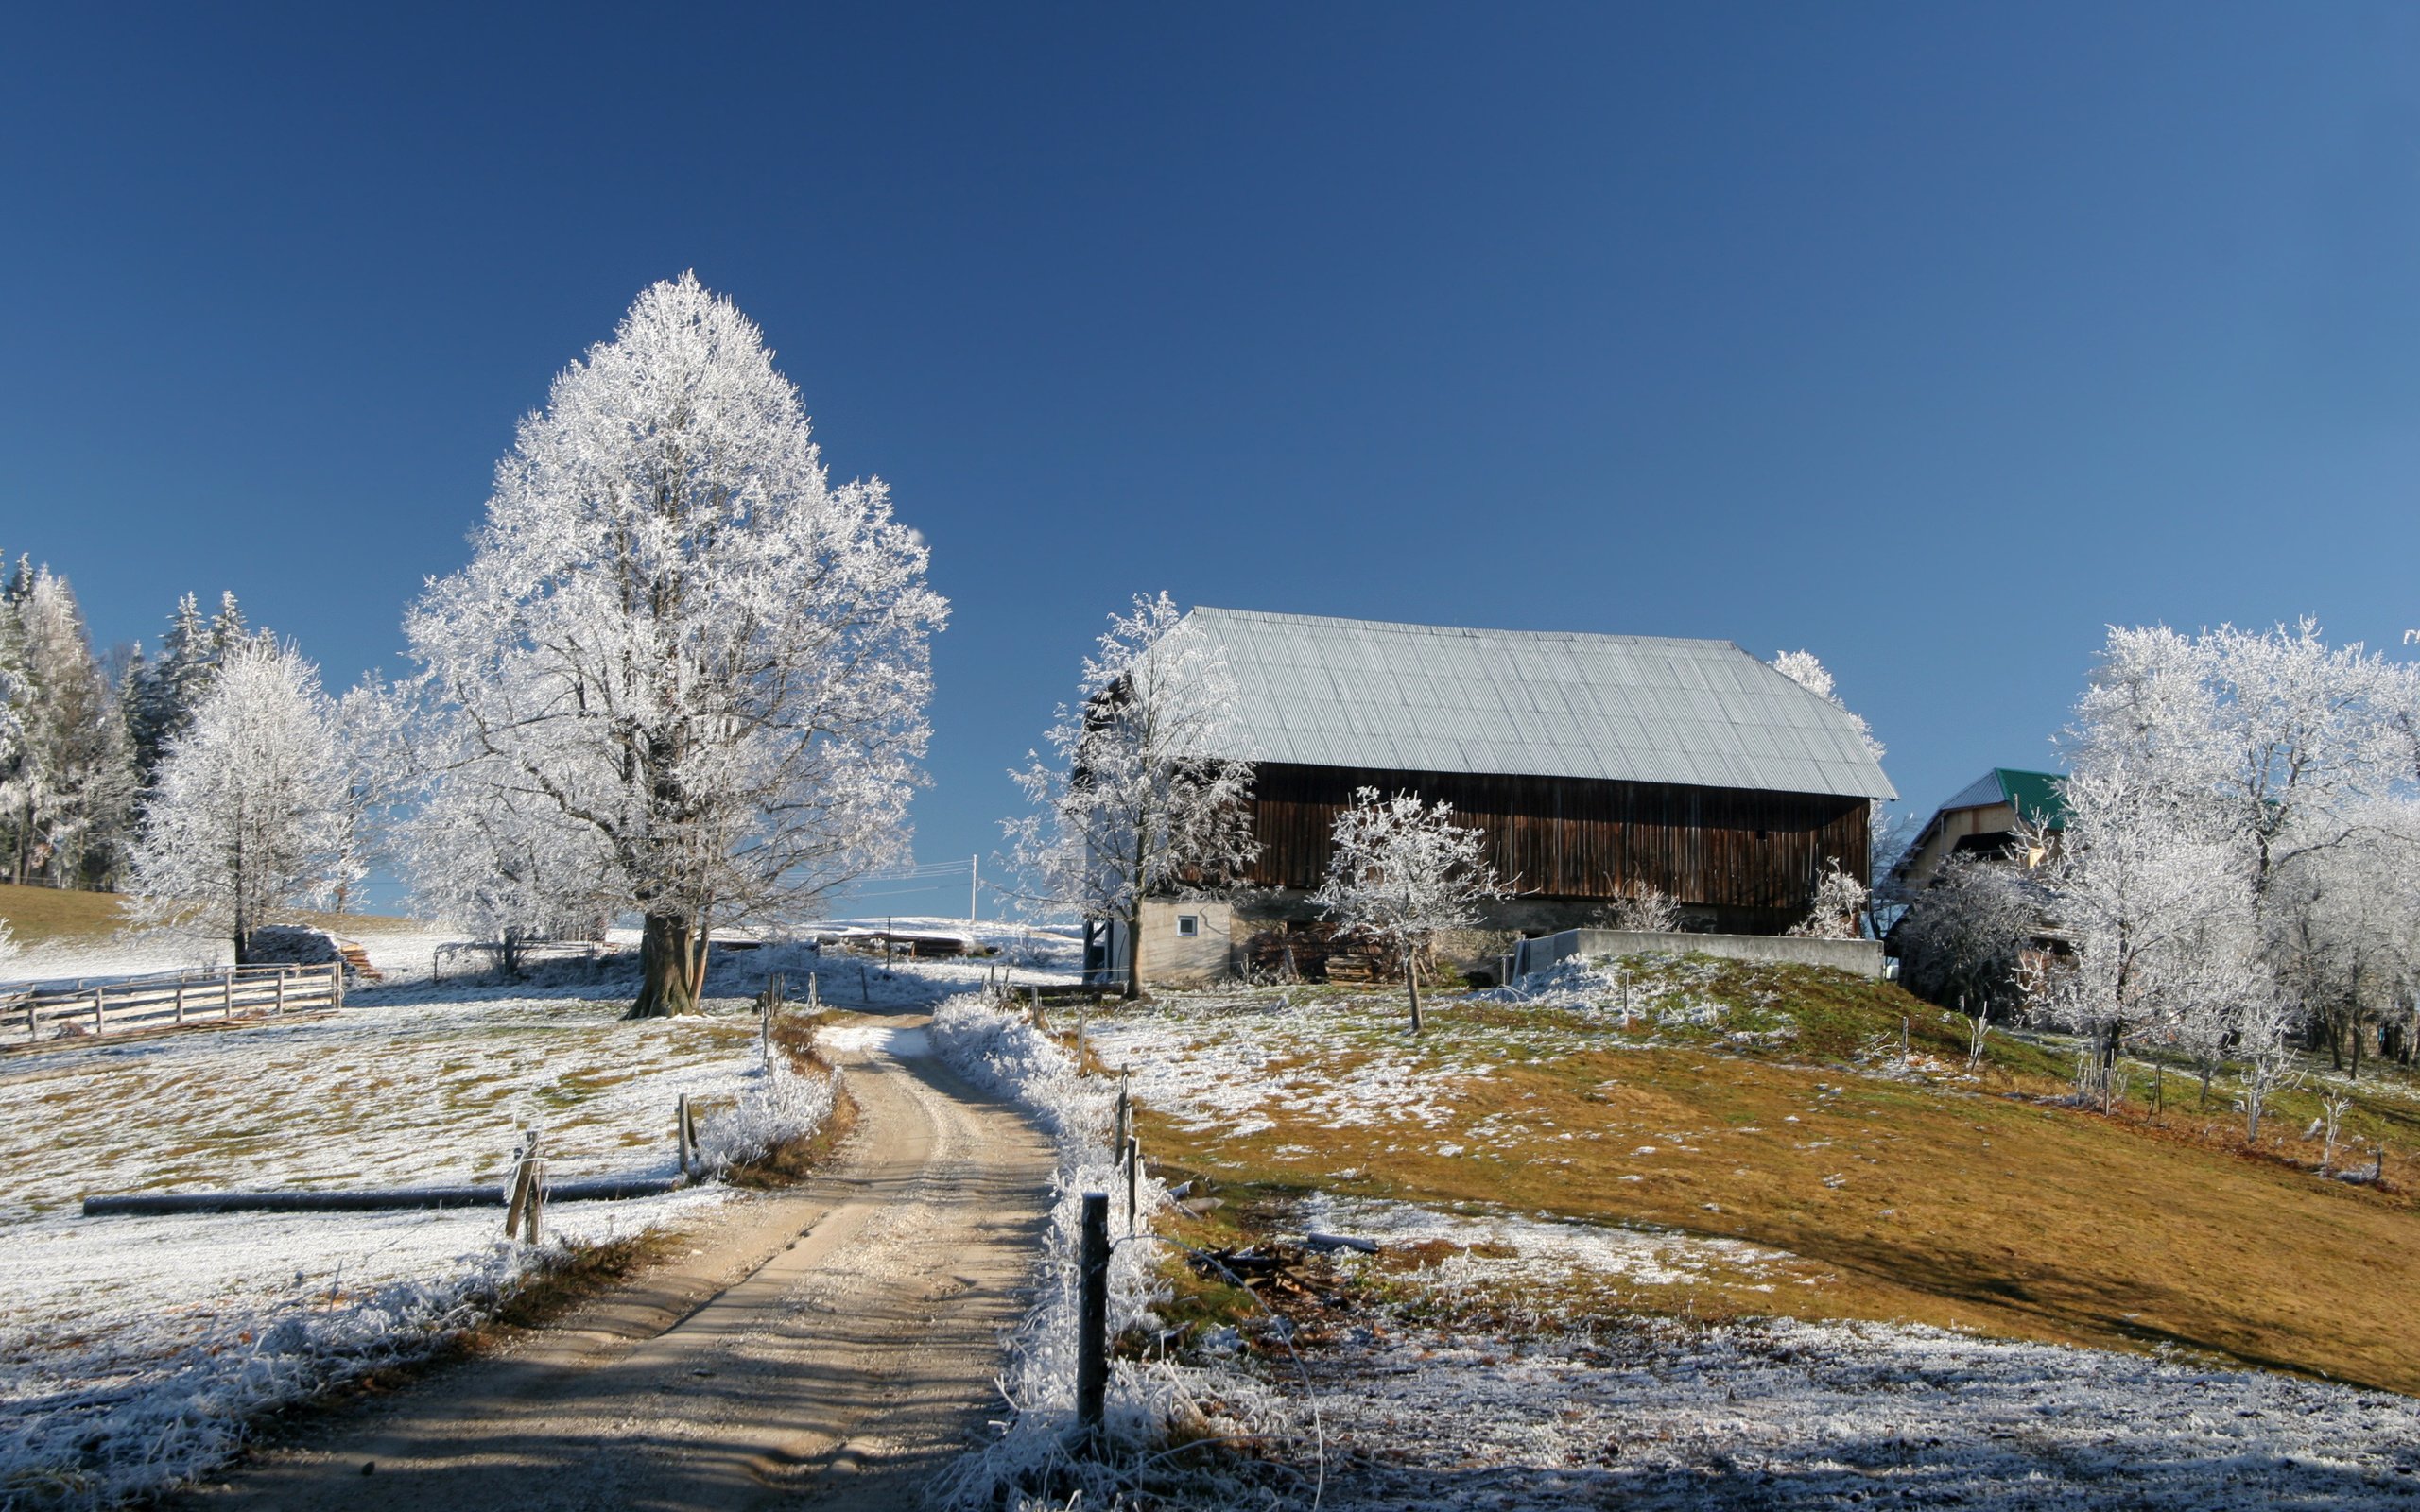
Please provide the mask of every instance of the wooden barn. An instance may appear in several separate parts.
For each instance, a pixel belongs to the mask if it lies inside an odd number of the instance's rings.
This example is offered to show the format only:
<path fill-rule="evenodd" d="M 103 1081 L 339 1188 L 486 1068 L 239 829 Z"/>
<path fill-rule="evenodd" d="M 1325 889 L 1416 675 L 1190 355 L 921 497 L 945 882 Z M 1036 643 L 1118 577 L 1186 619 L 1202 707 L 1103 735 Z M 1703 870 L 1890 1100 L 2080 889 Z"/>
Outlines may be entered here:
<path fill-rule="evenodd" d="M 1486 833 L 1493 864 L 1519 893 L 1488 921 L 1497 932 L 1536 934 L 1596 921 L 1615 900 L 1656 887 L 1681 904 L 1693 927 L 1740 934 L 1777 934 L 1804 916 L 1816 883 L 1831 863 L 1868 880 L 1870 803 L 1897 796 L 1846 713 L 1729 642 L 1393 624 L 1203 608 L 1188 616 L 1221 644 L 1240 696 L 1235 750 L 1209 753 L 1254 760 L 1253 821 L 1261 850 L 1240 902 L 1154 902 L 1143 919 L 1143 979 L 1176 982 L 1225 974 L 1249 956 L 1254 940 L 1316 919 L 1308 895 L 1326 872 L 1334 818 L 1360 785 L 1450 802 L 1462 821 Z M 1122 971 L 1127 942 L 1113 939 L 1096 968 Z"/>

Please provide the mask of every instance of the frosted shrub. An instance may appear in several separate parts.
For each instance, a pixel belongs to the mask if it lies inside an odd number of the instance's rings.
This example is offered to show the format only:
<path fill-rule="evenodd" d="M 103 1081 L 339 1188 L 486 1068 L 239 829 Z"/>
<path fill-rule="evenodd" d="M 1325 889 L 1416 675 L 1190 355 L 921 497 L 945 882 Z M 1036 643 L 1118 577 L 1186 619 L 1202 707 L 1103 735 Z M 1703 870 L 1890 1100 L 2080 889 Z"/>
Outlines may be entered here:
<path fill-rule="evenodd" d="M 941 1005 L 930 1032 L 939 1054 L 968 1079 L 1018 1101 L 1053 1135 L 1058 1157 L 1053 1203 L 1037 1276 L 1035 1303 L 1011 1337 L 1001 1387 L 1015 1414 L 996 1441 L 959 1461 L 935 1486 L 933 1503 L 945 1507 L 1057 1508 L 1078 1494 L 1081 1505 L 1115 1505 L 1150 1473 L 1157 1482 L 1177 1472 L 1151 1462 L 1169 1438 L 1287 1433 L 1285 1403 L 1256 1379 L 1230 1368 L 1201 1369 L 1164 1361 L 1113 1361 L 1105 1405 L 1104 1452 L 1087 1458 L 1074 1455 L 1081 1205 L 1084 1193 L 1113 1193 L 1108 1323 L 1112 1335 L 1160 1326 L 1152 1308 L 1167 1297 L 1156 1268 L 1168 1252 L 1165 1245 L 1123 1234 L 1124 1174 L 1111 1155 L 1116 1083 L 1077 1076 L 1073 1057 L 1055 1040 L 1018 1017 L 966 995 Z M 1232 1471 L 1213 1468 L 1191 1470 L 1189 1491 L 1211 1494 L 1219 1505 L 1277 1504 L 1267 1489 L 1247 1485 Z M 1141 1227 L 1170 1200 L 1163 1183 L 1145 1175 L 1137 1190 Z"/>
<path fill-rule="evenodd" d="M 811 1137 L 825 1125 L 834 1108 L 839 1076 L 800 1074 L 777 1059 L 761 1070 L 733 1108 L 707 1120 L 700 1134 L 700 1151 L 708 1172 L 718 1173 L 763 1159 L 783 1145 Z"/>

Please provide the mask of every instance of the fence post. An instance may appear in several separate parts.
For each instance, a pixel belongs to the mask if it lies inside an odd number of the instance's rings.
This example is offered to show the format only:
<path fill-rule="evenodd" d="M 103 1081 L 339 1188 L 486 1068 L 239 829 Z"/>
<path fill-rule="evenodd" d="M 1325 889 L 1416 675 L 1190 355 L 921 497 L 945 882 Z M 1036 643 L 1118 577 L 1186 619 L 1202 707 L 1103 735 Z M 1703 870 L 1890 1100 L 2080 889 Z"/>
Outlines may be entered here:
<path fill-rule="evenodd" d="M 1114 1143 L 1114 1157 L 1123 1159 L 1127 1153 L 1130 1143 L 1130 1093 L 1124 1073 L 1121 1069 L 1121 1082 L 1115 1108 L 1115 1128 Z"/>
<path fill-rule="evenodd" d="M 1126 1187 L 1127 1230 L 1130 1236 L 1137 1231 L 1139 1171 L 1139 1136 L 1129 1135 L 1125 1141 L 1123 1153 L 1126 1163 Z"/>
<path fill-rule="evenodd" d="M 524 1210 L 527 1198 L 529 1167 L 525 1141 L 521 1150 L 517 1152 L 509 1185 L 508 1211 L 505 1225 L 505 1236 L 510 1241 L 521 1227 Z"/>
<path fill-rule="evenodd" d="M 175 989 L 174 1013 L 174 1022 L 181 1025 L 184 1022 L 185 1013 L 185 983 L 181 979 Z"/>
<path fill-rule="evenodd" d="M 687 1097 L 683 1092 L 678 1096 L 676 1103 L 676 1125 L 681 1176 L 685 1178 L 691 1176 L 694 1156 L 693 1130 Z"/>
<path fill-rule="evenodd" d="M 275 1016 L 282 1017 L 286 1008 L 286 993 L 287 972 L 285 968 L 280 966 L 276 978 L 274 1011 Z"/>
<path fill-rule="evenodd" d="M 524 1242 L 533 1246 L 539 1243 L 541 1235 L 541 1213 L 544 1198 L 543 1180 L 543 1160 L 540 1153 L 540 1136 L 533 1131 L 529 1141 L 528 1157 L 525 1166 L 527 1172 L 527 1196 L 524 1211 L 525 1228 Z"/>
<path fill-rule="evenodd" d="M 1110 1260 L 1107 1194 L 1090 1193 L 1082 1196 L 1080 1264 L 1080 1329 L 1077 1389 L 1079 1427 L 1088 1447 L 1098 1443 L 1103 1426 L 1107 1375 L 1108 1275 Z"/>
<path fill-rule="evenodd" d="M 330 964 L 332 1006 L 340 1010 L 343 1005 L 343 979 L 344 962 L 340 960 Z"/>
<path fill-rule="evenodd" d="M 236 977 L 236 969 L 231 965 L 221 974 L 220 982 L 222 1000 L 222 1022 L 232 1020 L 233 992 Z"/>
<path fill-rule="evenodd" d="M 106 988 L 96 986 L 94 990 L 94 1031 L 96 1038 L 106 1034 L 103 1007 L 106 994 Z"/>

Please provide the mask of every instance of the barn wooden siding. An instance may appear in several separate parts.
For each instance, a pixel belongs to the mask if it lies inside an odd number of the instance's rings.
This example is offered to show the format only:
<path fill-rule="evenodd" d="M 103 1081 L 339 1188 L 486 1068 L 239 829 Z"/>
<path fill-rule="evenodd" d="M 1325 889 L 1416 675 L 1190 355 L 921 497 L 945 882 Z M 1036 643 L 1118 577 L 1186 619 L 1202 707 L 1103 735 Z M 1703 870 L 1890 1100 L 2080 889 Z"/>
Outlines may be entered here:
<path fill-rule="evenodd" d="M 1488 833 L 1492 864 L 1520 893 L 1552 898 L 1611 899 L 1652 885 L 1681 902 L 1727 907 L 1801 909 L 1829 859 L 1863 882 L 1869 875 L 1867 800 L 1858 798 L 1530 776 L 1404 772 L 1262 763 L 1254 771 L 1255 829 L 1262 850 L 1250 880 L 1261 885 L 1312 889 L 1325 876 L 1334 819 L 1360 786 L 1450 802 L 1459 820 Z"/>

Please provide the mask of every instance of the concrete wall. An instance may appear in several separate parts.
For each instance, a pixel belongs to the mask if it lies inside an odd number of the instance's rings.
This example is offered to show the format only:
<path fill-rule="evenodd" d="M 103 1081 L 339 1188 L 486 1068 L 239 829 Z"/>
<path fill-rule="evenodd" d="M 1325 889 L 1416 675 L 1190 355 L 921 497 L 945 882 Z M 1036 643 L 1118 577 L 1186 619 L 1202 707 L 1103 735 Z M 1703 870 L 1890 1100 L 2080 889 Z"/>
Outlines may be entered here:
<path fill-rule="evenodd" d="M 1151 900 L 1145 902 L 1141 918 L 1142 951 L 1140 978 L 1146 985 L 1200 986 L 1228 977 L 1234 923 L 1232 905 L 1224 902 Z M 1179 934 L 1180 919 L 1195 919 L 1198 932 L 1190 936 Z"/>
<path fill-rule="evenodd" d="M 1564 958 L 1696 953 L 1745 961 L 1828 967 L 1876 979 L 1883 974 L 1880 942 L 1858 939 L 1825 939 L 1773 936 L 1750 936 L 1577 929 L 1521 942 L 1514 965 L 1516 973 L 1543 971 Z"/>

